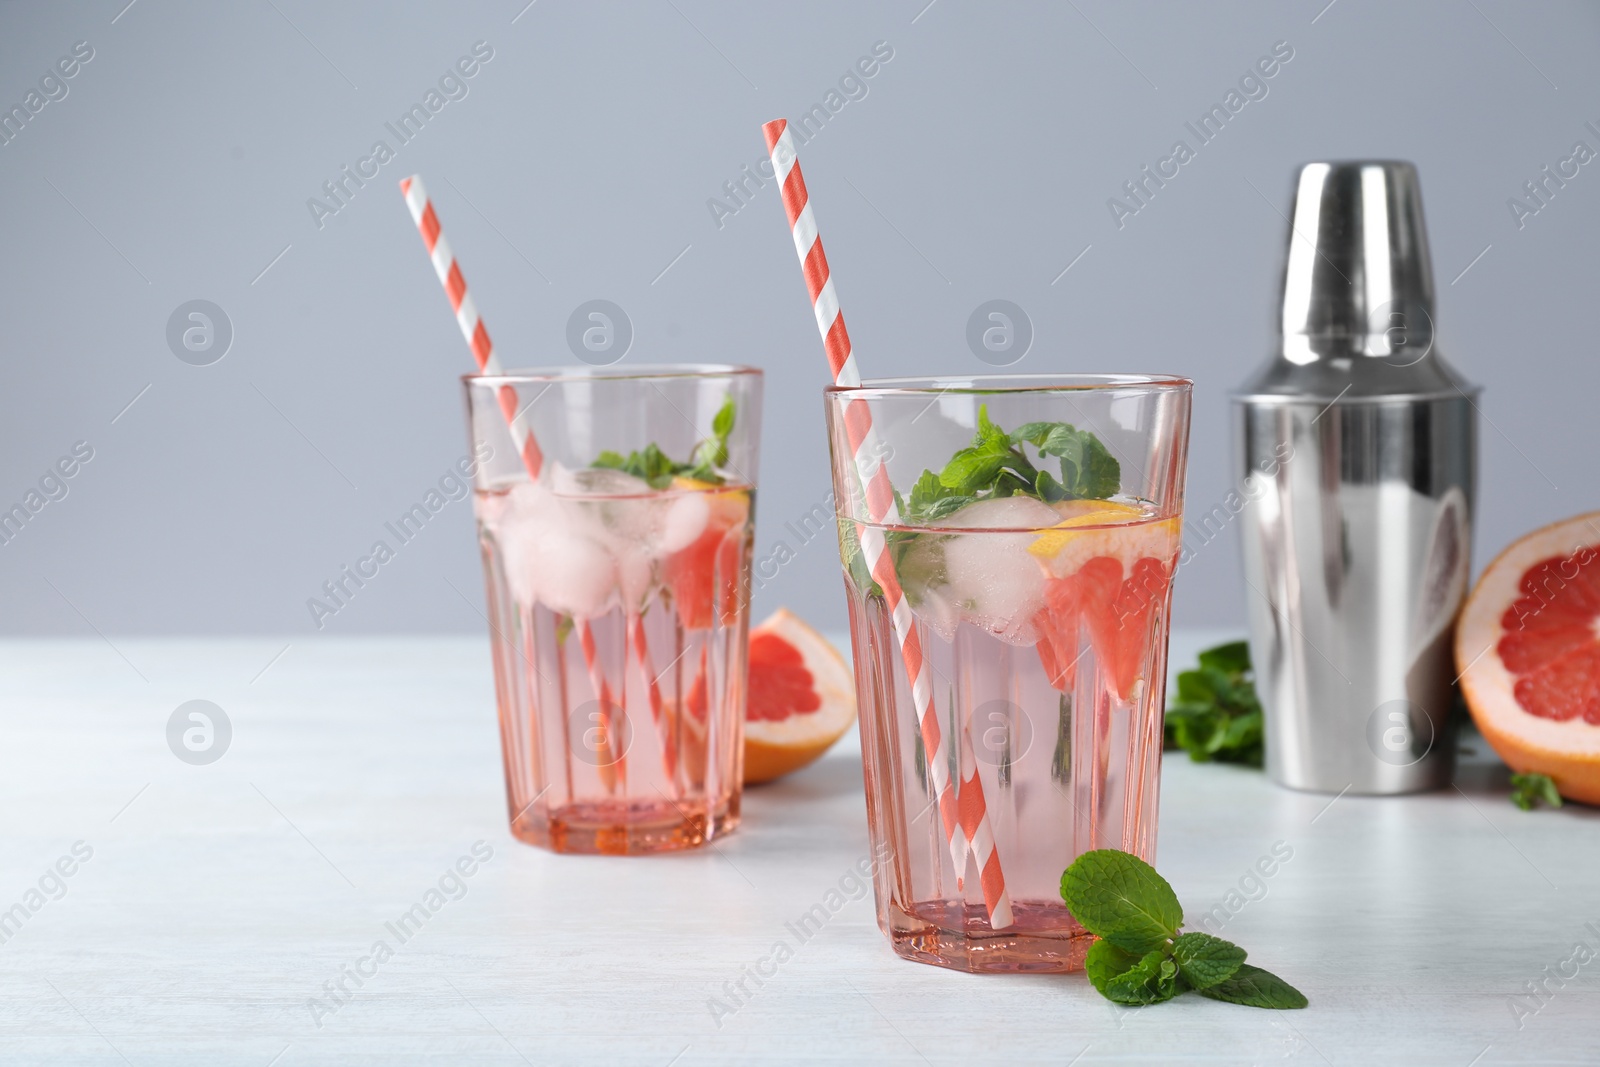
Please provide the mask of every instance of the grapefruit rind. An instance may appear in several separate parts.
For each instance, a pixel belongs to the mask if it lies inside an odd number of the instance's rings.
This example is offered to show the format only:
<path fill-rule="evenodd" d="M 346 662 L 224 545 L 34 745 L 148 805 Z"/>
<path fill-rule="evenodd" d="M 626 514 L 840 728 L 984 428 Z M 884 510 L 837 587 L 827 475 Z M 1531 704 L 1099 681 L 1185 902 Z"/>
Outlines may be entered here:
<path fill-rule="evenodd" d="M 759 633 L 775 634 L 799 652 L 821 704 L 815 712 L 796 714 L 780 720 L 745 720 L 744 782 L 754 784 L 774 779 L 815 761 L 853 726 L 856 716 L 856 700 L 852 673 L 837 650 L 822 635 L 786 609 L 780 609 L 752 631 L 752 637 Z M 760 682 L 752 676 L 752 687 Z"/>
<path fill-rule="evenodd" d="M 781 609 L 758 627 L 759 631 L 775 633 L 800 652 L 804 665 L 811 675 L 814 687 L 822 701 L 817 712 L 796 714 L 780 720 L 746 721 L 745 738 L 782 747 L 812 743 L 825 738 L 831 744 L 855 720 L 856 708 L 853 677 L 842 657 L 824 637 L 786 609 Z"/>
<path fill-rule="evenodd" d="M 1118 528 L 1143 521 L 1149 513 L 1140 508 L 1111 501 L 1069 501 L 1055 506 L 1068 514 L 1064 521 L 1040 533 L 1028 548 L 1052 576 L 1059 578 L 1077 573 L 1088 560 L 1102 556 L 1117 559 L 1127 571 L 1141 558 L 1167 559 L 1176 554 L 1180 520 L 1176 516 L 1157 522 L 1146 522 L 1136 531 Z"/>
<path fill-rule="evenodd" d="M 1517 771 L 1544 773 L 1555 779 L 1563 797 L 1600 805 L 1600 728 L 1579 718 L 1560 721 L 1532 715 L 1518 703 L 1513 689 L 1518 678 L 1502 662 L 1496 648 L 1504 634 L 1502 615 L 1521 595 L 1522 576 L 1534 565 L 1555 557 L 1566 557 L 1586 547 L 1600 545 L 1600 512 L 1592 512 L 1539 529 L 1508 546 L 1484 571 L 1466 603 L 1457 628 L 1455 653 L 1463 694 L 1479 731 L 1507 764 Z"/>

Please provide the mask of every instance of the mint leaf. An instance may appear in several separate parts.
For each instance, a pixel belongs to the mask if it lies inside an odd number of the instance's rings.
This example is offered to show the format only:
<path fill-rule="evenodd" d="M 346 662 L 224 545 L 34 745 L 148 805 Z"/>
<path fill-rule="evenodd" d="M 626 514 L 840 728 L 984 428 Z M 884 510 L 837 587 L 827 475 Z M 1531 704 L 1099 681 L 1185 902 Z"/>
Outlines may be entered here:
<path fill-rule="evenodd" d="M 1090 946 L 1084 960 L 1087 979 L 1104 996 L 1119 1004 L 1142 1005 L 1164 1001 L 1192 988 L 1207 997 L 1248 1006 L 1278 1009 L 1304 1008 L 1308 1002 L 1302 993 L 1271 973 L 1245 963 L 1246 953 L 1241 947 L 1203 932 L 1176 933 L 1182 921 L 1181 909 L 1168 883 L 1144 861 L 1119 850 L 1103 849 L 1085 853 L 1063 872 L 1061 894 L 1078 922 L 1101 939 Z"/>
<path fill-rule="evenodd" d="M 1093 432 L 1080 430 L 1068 423 L 1035 422 L 1024 425 L 1011 435 L 1012 441 L 1031 443 L 1044 455 L 1058 458 L 1062 474 L 1061 483 L 1068 496 L 1075 498 L 1102 499 L 1114 495 L 1120 487 L 1120 465 Z"/>
<path fill-rule="evenodd" d="M 655 490 L 669 488 L 674 478 L 681 475 L 714 485 L 723 485 L 726 480 L 719 470 L 728 458 L 728 440 L 735 423 L 735 404 L 730 395 L 726 398 L 712 419 L 713 436 L 698 443 L 693 449 L 689 462 L 675 462 L 653 441 L 641 451 L 632 451 L 626 456 L 611 450 L 601 451 L 592 462 L 590 467 L 619 470 L 647 482 Z"/>
<path fill-rule="evenodd" d="M 1008 449 L 990 444 L 976 444 L 955 453 L 938 477 L 941 483 L 946 489 L 969 495 L 992 489 L 994 483 L 1004 468 L 1008 457 Z"/>
<path fill-rule="evenodd" d="M 1261 767 L 1264 755 L 1264 716 L 1254 688 L 1248 645 L 1241 641 L 1218 646 L 1199 653 L 1200 668 L 1178 674 L 1176 693 L 1166 712 L 1166 747 L 1186 749 L 1193 761 L 1232 762 Z"/>
<path fill-rule="evenodd" d="M 1515 805 L 1524 811 L 1533 810 L 1540 800 L 1552 808 L 1558 808 L 1562 806 L 1563 801 L 1552 778 L 1546 775 L 1537 773 L 1511 774 L 1510 780 L 1512 791 L 1510 798 Z"/>
<path fill-rule="evenodd" d="M 1078 471 L 1079 479 L 1077 490 L 1079 498 L 1096 499 L 1110 498 L 1120 490 L 1120 464 L 1094 434 L 1085 434 L 1084 455 Z"/>
<path fill-rule="evenodd" d="M 907 520 L 919 524 L 928 524 L 935 520 L 946 516 L 974 501 L 972 497 L 947 487 L 942 482 L 941 477 L 926 469 L 912 489 L 909 499 L 905 503 L 903 513 Z"/>
<path fill-rule="evenodd" d="M 854 521 L 839 518 L 838 525 L 841 559 L 846 560 L 846 567 L 852 581 L 864 596 L 882 596 L 882 590 L 870 572 L 861 547 Z"/>
<path fill-rule="evenodd" d="M 1131 967 L 1120 974 L 1107 980 L 1100 992 L 1109 999 L 1123 1005 L 1141 1006 L 1168 1000 L 1181 991 L 1177 965 L 1171 957 L 1169 946 L 1154 948 L 1144 955 Z"/>
<path fill-rule="evenodd" d="M 941 471 L 924 470 L 906 498 L 894 492 L 899 513 L 909 525 L 931 526 L 977 501 L 1025 495 L 1051 503 L 1095 493 L 1106 498 L 1119 491 L 1118 466 L 1093 434 L 1082 432 L 1065 423 L 1032 422 L 1010 435 L 989 418 L 987 405 L 980 405 L 972 443 L 954 453 Z M 938 560 L 919 551 L 918 545 L 925 536 L 911 531 L 890 531 L 886 539 L 897 569 L 918 560 L 924 578 L 942 572 L 942 552 Z M 1039 471 L 1021 447 L 1023 443 L 1033 444 L 1044 455 L 1069 452 L 1072 484 L 1065 484 L 1048 471 Z M 859 585 L 867 585 L 853 538 L 840 538 L 848 566 Z M 914 605 L 918 603 L 917 574 L 902 574 L 902 584 Z M 1069 461 L 1063 458 L 1063 472 L 1069 469 Z"/>
<path fill-rule="evenodd" d="M 912 492 L 907 518 L 926 524 L 976 500 L 1026 495 L 1051 503 L 1066 499 L 1111 497 L 1120 489 L 1120 466 L 1095 435 L 1066 423 L 1032 422 L 1009 434 L 990 420 L 986 405 L 980 405 L 973 442 L 953 454 L 941 472 L 925 471 Z M 1027 443 L 1037 448 L 1042 456 L 1057 457 L 1063 474 L 1059 480 L 1049 471 L 1040 471 L 1020 445 Z M 964 498 L 959 504 L 941 505 L 942 500 Z"/>
<path fill-rule="evenodd" d="M 1233 976 L 1218 984 L 1200 990 L 1201 995 L 1214 999 L 1248 1006 L 1273 1009 L 1299 1009 L 1307 1006 L 1308 999 L 1291 985 L 1267 971 L 1248 964 L 1241 964 Z"/>
<path fill-rule="evenodd" d="M 723 480 L 715 471 L 728 460 L 728 440 L 735 423 L 735 407 L 732 397 L 728 396 L 713 417 L 712 425 L 713 437 L 702 442 L 694 449 L 692 469 L 687 472 L 689 477 L 721 484 Z"/>
<path fill-rule="evenodd" d="M 1010 448 L 1010 435 L 993 423 L 988 417 L 986 404 L 980 404 L 978 411 L 977 437 L 974 443 L 980 446 L 992 448 Z"/>
<path fill-rule="evenodd" d="M 1109 848 L 1082 853 L 1063 873 L 1060 892 L 1072 914 L 1084 928 L 1127 951 L 1143 955 L 1176 934 L 1182 922 L 1182 909 L 1170 885 L 1147 863 L 1130 854 Z"/>
<path fill-rule="evenodd" d="M 1198 654 L 1198 660 L 1201 668 L 1215 670 L 1227 675 L 1241 675 L 1251 670 L 1251 660 L 1248 642 L 1241 640 L 1213 647 Z"/>
<path fill-rule="evenodd" d="M 946 517 L 973 502 L 973 497 L 961 495 L 953 495 L 941 499 L 936 502 L 925 511 L 919 521 L 926 523 L 930 523 Z"/>
<path fill-rule="evenodd" d="M 1190 988 L 1201 991 L 1231 978 L 1239 969 L 1247 955 L 1245 950 L 1230 942 L 1199 931 L 1181 934 L 1173 942 L 1173 955 L 1180 972 Z"/>
<path fill-rule="evenodd" d="M 1041 448 L 1050 437 L 1052 433 L 1060 429 L 1072 429 L 1068 424 L 1039 421 L 1024 424 L 1011 433 L 1010 437 L 1013 442 L 1020 443 L 1026 442 L 1032 444 L 1037 448 Z"/>
<path fill-rule="evenodd" d="M 1111 496 L 1117 491 L 1120 480 L 1120 464 L 1092 433 L 1077 431 L 1066 424 L 1061 424 L 1064 432 L 1052 434 L 1041 447 L 1041 453 L 1059 458 L 1062 483 L 1073 496 L 1079 498 L 1102 498 Z"/>
<path fill-rule="evenodd" d="M 1033 495 L 1048 503 L 1054 503 L 1066 498 L 1067 494 L 1063 486 L 1047 471 L 1039 471 L 1035 479 Z"/>
<path fill-rule="evenodd" d="M 734 400 L 728 395 L 713 418 L 712 425 L 713 432 L 717 439 L 725 446 L 734 426 L 736 414 Z"/>
<path fill-rule="evenodd" d="M 1085 959 L 1085 972 L 1094 988 L 1105 995 L 1108 982 L 1127 972 L 1142 959 L 1138 954 L 1126 952 L 1106 940 L 1098 939 L 1088 949 Z"/>

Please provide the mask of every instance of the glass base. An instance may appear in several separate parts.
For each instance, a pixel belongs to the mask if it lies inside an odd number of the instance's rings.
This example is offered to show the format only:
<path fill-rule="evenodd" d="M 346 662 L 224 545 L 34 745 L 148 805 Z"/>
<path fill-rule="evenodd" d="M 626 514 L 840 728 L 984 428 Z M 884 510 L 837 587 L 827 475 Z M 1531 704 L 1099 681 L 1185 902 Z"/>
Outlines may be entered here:
<path fill-rule="evenodd" d="M 708 815 L 703 802 L 637 801 L 581 802 L 545 810 L 528 812 L 511 820 L 511 831 L 520 841 L 558 853 L 632 855 L 674 851 L 699 847 L 734 830 L 741 821 L 737 797 L 732 803 Z"/>
<path fill-rule="evenodd" d="M 1018 902 L 1013 903 L 1014 927 L 996 932 L 989 927 L 985 908 L 980 904 L 929 902 L 914 905 L 914 912 L 909 914 L 892 902 L 889 907 L 891 943 L 895 952 L 905 959 L 971 973 L 1063 973 L 1083 970 L 1084 956 L 1095 938 L 1077 924 L 1060 902 Z"/>

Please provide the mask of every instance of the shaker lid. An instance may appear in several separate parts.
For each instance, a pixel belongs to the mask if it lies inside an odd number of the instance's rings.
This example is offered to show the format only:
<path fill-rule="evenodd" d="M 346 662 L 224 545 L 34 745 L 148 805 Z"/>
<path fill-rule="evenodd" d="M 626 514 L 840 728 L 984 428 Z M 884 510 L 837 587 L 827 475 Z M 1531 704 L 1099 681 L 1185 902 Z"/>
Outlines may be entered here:
<path fill-rule="evenodd" d="M 1456 395 L 1468 388 L 1435 350 L 1434 289 L 1417 173 L 1412 163 L 1401 161 L 1346 161 L 1306 163 L 1296 179 L 1280 311 L 1280 351 L 1234 395 L 1244 398 L 1273 399 Z"/>

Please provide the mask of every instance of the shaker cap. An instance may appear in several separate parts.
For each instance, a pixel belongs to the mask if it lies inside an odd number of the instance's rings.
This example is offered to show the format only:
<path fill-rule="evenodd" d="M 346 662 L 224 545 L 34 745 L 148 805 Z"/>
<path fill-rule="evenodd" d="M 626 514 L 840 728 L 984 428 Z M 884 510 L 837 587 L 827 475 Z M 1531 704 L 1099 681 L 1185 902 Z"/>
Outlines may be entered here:
<path fill-rule="evenodd" d="M 1276 357 L 1239 392 L 1243 395 L 1372 397 L 1460 393 L 1462 382 L 1435 351 L 1434 286 L 1416 168 L 1405 161 L 1347 161 L 1306 163 L 1297 176 L 1279 314 L 1281 347 Z"/>

